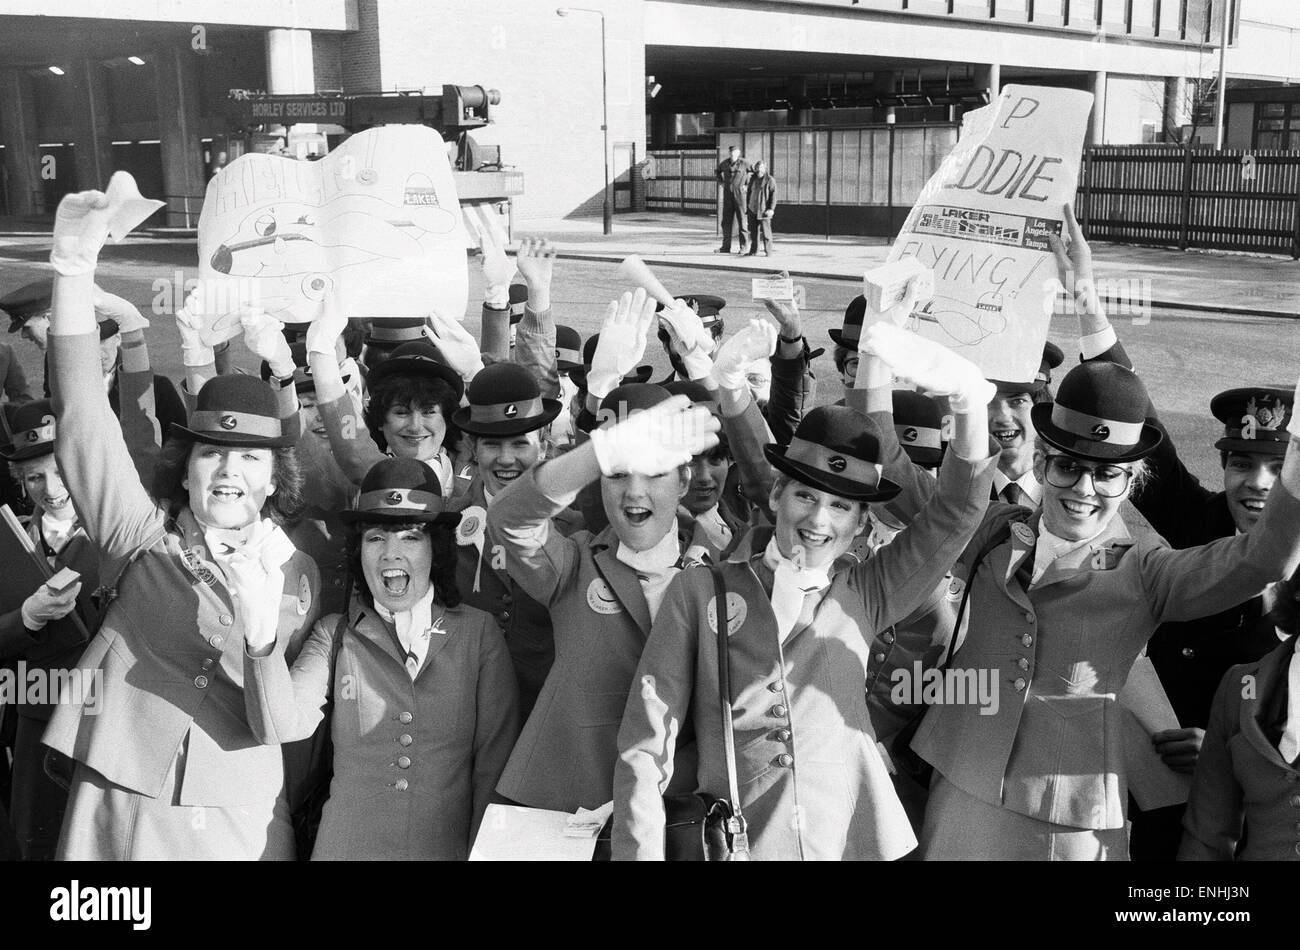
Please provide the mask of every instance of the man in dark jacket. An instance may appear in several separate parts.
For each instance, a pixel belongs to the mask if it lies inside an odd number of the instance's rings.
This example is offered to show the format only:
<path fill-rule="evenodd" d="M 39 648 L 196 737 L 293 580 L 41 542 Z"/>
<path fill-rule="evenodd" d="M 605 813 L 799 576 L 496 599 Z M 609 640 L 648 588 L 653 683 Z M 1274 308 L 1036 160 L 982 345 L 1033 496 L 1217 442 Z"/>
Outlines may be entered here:
<path fill-rule="evenodd" d="M 732 222 L 734 218 L 739 232 L 740 246 L 738 253 L 744 253 L 749 240 L 746 218 L 747 184 L 750 174 L 750 166 L 741 156 L 740 147 L 733 144 L 730 148 L 730 157 L 719 163 L 716 169 L 716 177 L 723 190 L 723 215 L 722 220 L 723 242 L 717 253 L 730 253 Z"/>
<path fill-rule="evenodd" d="M 764 256 L 770 256 L 772 239 L 771 225 L 776 203 L 776 186 L 774 180 L 768 173 L 765 161 L 760 160 L 754 164 L 754 170 L 748 184 L 746 206 L 751 241 L 749 255 L 756 255 L 761 235 Z"/>

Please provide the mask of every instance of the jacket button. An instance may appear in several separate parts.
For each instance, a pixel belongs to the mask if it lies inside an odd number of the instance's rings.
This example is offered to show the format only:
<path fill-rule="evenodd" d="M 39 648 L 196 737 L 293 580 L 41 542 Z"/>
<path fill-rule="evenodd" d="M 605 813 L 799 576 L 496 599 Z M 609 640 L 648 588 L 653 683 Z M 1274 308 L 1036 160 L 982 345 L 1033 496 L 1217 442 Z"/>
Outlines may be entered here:
<path fill-rule="evenodd" d="M 216 634 L 209 638 L 209 644 L 214 648 L 220 648 L 224 642 L 224 637 L 218 634 Z"/>
<path fill-rule="evenodd" d="M 209 680 L 207 676 L 199 674 L 201 675 L 196 676 L 193 682 L 196 687 L 200 689 L 205 689 L 209 684 Z"/>
<path fill-rule="evenodd" d="M 1182 656 L 1186 658 L 1190 659 L 1195 657 L 1196 653 L 1194 649 L 1190 647 L 1184 647 L 1181 651 Z"/>
<path fill-rule="evenodd" d="M 497 618 L 501 624 L 507 624 L 510 620 L 510 612 L 506 610 L 502 610 L 497 616 Z"/>
<path fill-rule="evenodd" d="M 896 639 L 896 635 L 893 629 L 887 629 L 882 635 L 882 640 L 888 644 L 893 644 Z"/>
<path fill-rule="evenodd" d="M 396 762 L 399 769 L 408 769 L 411 764 L 411 759 L 407 756 L 403 755 L 398 758 Z"/>
<path fill-rule="evenodd" d="M 776 759 L 776 764 L 782 767 L 790 767 L 793 763 L 794 759 L 789 753 L 781 753 Z"/>
<path fill-rule="evenodd" d="M 413 737 L 409 734 L 402 734 L 398 739 L 399 744 L 403 746 L 410 746 L 413 741 Z"/>
<path fill-rule="evenodd" d="M 876 662 L 882 662 L 886 659 L 886 654 L 882 652 L 875 653 L 875 657 Z"/>
<path fill-rule="evenodd" d="M 499 601 L 504 605 L 508 605 L 512 604 L 513 600 L 512 596 L 508 593 L 503 593 Z"/>
<path fill-rule="evenodd" d="M 770 691 L 775 693 L 783 691 L 783 683 L 779 681 L 768 684 L 768 688 Z"/>
<path fill-rule="evenodd" d="M 1018 677 L 1013 684 L 1016 691 L 1023 691 L 1027 685 L 1027 681 L 1022 677 Z"/>
<path fill-rule="evenodd" d="M 399 778 L 394 784 L 395 789 L 400 792 L 408 790 L 409 784 L 405 778 Z"/>
<path fill-rule="evenodd" d="M 405 711 L 399 714 L 398 719 L 402 724 L 408 724 L 412 722 L 413 718 L 412 714 L 408 711 Z"/>
<path fill-rule="evenodd" d="M 1035 615 L 1031 612 L 1027 611 L 1024 614 L 1024 618 L 1026 622 L 1033 623 L 1035 619 Z"/>
<path fill-rule="evenodd" d="M 1027 658 L 1021 657 L 1017 662 L 1017 666 L 1022 670 L 1027 670 L 1029 667 L 1029 662 Z"/>
<path fill-rule="evenodd" d="M 782 742 L 786 742 L 790 740 L 792 735 L 790 731 L 786 729 L 781 729 L 776 732 L 775 735 L 776 740 Z"/>
<path fill-rule="evenodd" d="M 201 666 L 203 670 L 210 670 L 214 664 L 214 660 L 211 658 L 205 658 L 202 662 Z"/>
<path fill-rule="evenodd" d="M 233 622 L 233 618 L 230 614 L 222 613 L 218 619 L 219 623 L 224 626 L 231 626 Z"/>
<path fill-rule="evenodd" d="M 1022 644 L 1027 647 L 1033 644 L 1033 636 L 1029 634 L 1024 634 L 1021 638 Z"/>
<path fill-rule="evenodd" d="M 787 707 L 782 704 L 776 704 L 770 710 L 771 714 L 776 717 L 784 717 L 787 713 Z"/>

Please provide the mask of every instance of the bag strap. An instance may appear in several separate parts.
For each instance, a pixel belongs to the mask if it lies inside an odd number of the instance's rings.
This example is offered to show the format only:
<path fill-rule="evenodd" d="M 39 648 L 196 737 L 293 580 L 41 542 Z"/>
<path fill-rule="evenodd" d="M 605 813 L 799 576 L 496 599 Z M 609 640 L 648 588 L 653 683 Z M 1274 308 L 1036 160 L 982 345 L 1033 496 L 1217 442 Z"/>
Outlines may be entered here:
<path fill-rule="evenodd" d="M 953 631 L 943 661 L 938 668 L 939 672 L 947 669 L 954 655 L 954 648 L 966 610 L 976 573 L 979 567 L 991 552 L 1010 538 L 1012 522 L 1023 523 L 1024 519 L 1012 518 L 1006 521 L 994 532 L 972 561 L 957 615 L 953 627 Z"/>
<path fill-rule="evenodd" d="M 722 577 L 722 565 L 714 565 L 709 568 L 713 576 L 715 593 L 720 704 L 731 814 L 726 823 L 731 853 L 748 853 L 747 824 L 743 815 L 738 785 L 730 676 L 730 662 L 728 638 L 729 615 L 725 582 Z"/>

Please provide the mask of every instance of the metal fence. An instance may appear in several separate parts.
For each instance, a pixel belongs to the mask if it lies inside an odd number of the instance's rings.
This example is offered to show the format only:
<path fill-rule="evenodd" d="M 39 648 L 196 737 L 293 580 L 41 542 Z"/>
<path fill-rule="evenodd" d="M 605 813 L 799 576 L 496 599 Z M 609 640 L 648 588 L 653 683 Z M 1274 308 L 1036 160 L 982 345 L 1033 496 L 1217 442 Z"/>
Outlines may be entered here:
<path fill-rule="evenodd" d="M 1078 214 L 1089 238 L 1114 242 L 1286 254 L 1300 259 L 1300 151 L 1198 151 L 1156 146 L 1099 146 L 1086 150 L 1077 199 Z"/>

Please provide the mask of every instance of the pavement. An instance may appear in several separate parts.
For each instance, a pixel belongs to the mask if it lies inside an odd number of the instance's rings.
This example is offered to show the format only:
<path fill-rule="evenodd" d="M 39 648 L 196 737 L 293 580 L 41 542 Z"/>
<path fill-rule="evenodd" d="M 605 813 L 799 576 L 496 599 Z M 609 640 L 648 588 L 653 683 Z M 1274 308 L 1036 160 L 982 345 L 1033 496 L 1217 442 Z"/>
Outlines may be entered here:
<path fill-rule="evenodd" d="M 599 218 L 516 220 L 514 237 L 545 236 L 561 245 L 560 258 L 617 262 L 634 253 L 649 263 L 715 270 L 752 271 L 758 274 L 784 269 L 793 277 L 859 281 L 864 271 L 886 260 L 891 242 L 882 238 L 779 234 L 779 209 L 772 257 L 717 254 L 720 236 L 711 216 L 664 213 L 617 214 L 610 235 L 604 235 Z M 1171 249 L 1096 242 L 1091 245 L 1098 284 L 1112 301 L 1133 300 L 1153 308 L 1187 310 L 1230 315 L 1300 318 L 1300 262 L 1280 256 Z"/>

